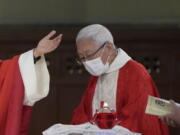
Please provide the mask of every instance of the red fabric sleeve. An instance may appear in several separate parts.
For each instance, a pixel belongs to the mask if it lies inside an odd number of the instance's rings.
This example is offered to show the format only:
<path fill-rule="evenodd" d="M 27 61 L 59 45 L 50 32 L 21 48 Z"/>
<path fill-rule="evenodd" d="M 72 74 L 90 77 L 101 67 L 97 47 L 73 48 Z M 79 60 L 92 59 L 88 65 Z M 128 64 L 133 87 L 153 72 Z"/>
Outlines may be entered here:
<path fill-rule="evenodd" d="M 73 114 L 73 115 L 72 119 L 71 124 L 80 124 L 90 121 L 92 118 L 92 101 L 94 93 L 95 87 L 96 87 L 97 77 L 92 77 L 89 82 L 84 95 L 80 103 L 80 104 L 75 110 Z"/>
<path fill-rule="evenodd" d="M 119 112 L 119 117 L 122 118 L 122 122 L 120 125 L 124 126 L 132 131 L 141 133 L 144 135 L 169 135 L 169 133 L 168 129 L 166 125 L 162 123 L 162 121 L 156 116 L 145 114 L 145 110 L 147 103 L 148 96 L 150 95 L 154 96 L 159 97 L 159 95 L 156 87 L 152 79 L 146 70 L 142 65 L 135 62 L 132 62 L 132 64 L 130 64 L 129 68 L 126 69 L 126 72 L 120 72 L 121 76 L 124 77 L 128 77 L 128 79 L 122 78 L 124 79 L 122 80 L 118 80 L 120 81 L 119 88 L 121 84 L 125 86 L 124 87 L 123 91 L 120 91 L 123 89 L 118 88 L 118 95 L 120 100 L 116 101 L 120 103 L 117 104 L 122 106 L 118 108 Z M 123 80 L 126 80 L 127 82 L 123 81 Z M 126 84 L 122 84 L 122 82 L 124 83 Z"/>
<path fill-rule="evenodd" d="M 18 63 L 19 57 L 17 56 L 13 58 L 13 59 L 0 62 L 0 111 L 0 135 L 27 135 L 28 133 L 28 128 L 32 109 L 31 107 L 27 107 L 23 106 L 24 92 L 24 87 L 19 68 L 19 64 Z"/>
<path fill-rule="evenodd" d="M 85 96 L 83 96 L 83 97 L 80 104 L 75 110 L 73 114 L 73 118 L 72 119 L 71 124 L 74 124 L 75 125 L 84 123 L 88 121 L 88 115 L 86 114 L 85 105 Z"/>

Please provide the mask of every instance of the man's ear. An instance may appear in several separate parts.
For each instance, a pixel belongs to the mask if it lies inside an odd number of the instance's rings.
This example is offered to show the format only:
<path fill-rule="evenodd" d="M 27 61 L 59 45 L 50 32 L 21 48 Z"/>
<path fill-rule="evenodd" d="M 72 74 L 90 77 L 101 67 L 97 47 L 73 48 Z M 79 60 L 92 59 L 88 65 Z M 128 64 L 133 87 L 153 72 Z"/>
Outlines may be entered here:
<path fill-rule="evenodd" d="M 107 41 L 106 46 L 108 49 L 112 49 L 113 48 L 113 44 L 108 42 Z"/>

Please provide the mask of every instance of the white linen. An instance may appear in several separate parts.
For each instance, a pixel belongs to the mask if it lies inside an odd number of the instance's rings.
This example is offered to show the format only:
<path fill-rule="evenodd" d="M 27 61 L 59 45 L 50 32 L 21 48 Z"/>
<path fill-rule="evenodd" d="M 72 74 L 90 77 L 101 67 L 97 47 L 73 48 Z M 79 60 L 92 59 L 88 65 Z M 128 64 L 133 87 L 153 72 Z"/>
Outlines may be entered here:
<path fill-rule="evenodd" d="M 120 126 L 116 126 L 112 129 L 100 129 L 95 125 L 93 125 L 89 123 L 83 123 L 85 124 L 77 125 L 70 125 L 56 124 L 52 126 L 43 132 L 43 135 L 65 135 L 76 134 L 80 135 L 78 134 L 87 135 L 142 135 L 138 133 L 134 133 L 125 128 Z"/>

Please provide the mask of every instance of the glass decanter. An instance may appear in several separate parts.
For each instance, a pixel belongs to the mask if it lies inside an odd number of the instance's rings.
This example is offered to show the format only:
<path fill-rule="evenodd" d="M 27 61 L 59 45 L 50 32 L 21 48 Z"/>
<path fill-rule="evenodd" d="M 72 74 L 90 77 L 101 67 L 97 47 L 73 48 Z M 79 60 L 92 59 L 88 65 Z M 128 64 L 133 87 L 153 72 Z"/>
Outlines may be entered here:
<path fill-rule="evenodd" d="M 120 122 L 117 117 L 117 113 L 112 109 L 109 108 L 108 103 L 107 103 L 103 101 L 101 101 L 100 106 L 100 108 L 96 110 L 96 112 L 94 116 L 93 115 L 92 123 L 98 126 L 99 128 L 104 129 L 110 129 L 114 127 L 114 126 L 119 124 Z"/>

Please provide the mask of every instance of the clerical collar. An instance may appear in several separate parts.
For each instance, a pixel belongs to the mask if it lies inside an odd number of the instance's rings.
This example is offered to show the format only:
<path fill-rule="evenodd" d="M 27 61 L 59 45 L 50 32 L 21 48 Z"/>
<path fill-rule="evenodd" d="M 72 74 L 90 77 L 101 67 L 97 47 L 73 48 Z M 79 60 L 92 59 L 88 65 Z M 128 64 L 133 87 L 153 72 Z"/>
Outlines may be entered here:
<path fill-rule="evenodd" d="M 116 57 L 112 63 L 111 64 L 108 70 L 108 71 L 105 72 L 108 73 L 118 70 L 124 66 L 130 59 L 131 61 L 131 57 L 122 49 L 120 48 L 116 49 L 118 50 L 118 53 Z"/>

